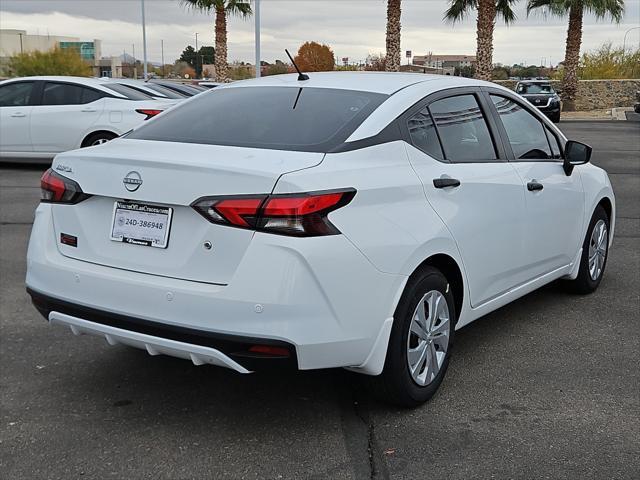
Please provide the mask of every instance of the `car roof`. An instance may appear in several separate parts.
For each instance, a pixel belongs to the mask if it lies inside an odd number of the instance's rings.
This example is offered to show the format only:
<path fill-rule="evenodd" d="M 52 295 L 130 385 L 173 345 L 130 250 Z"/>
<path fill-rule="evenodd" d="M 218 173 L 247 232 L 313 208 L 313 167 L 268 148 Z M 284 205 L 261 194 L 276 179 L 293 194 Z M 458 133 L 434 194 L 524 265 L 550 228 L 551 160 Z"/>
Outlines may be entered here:
<path fill-rule="evenodd" d="M 30 76 L 28 77 L 18 77 L 9 79 L 2 83 L 6 83 L 18 81 L 56 81 L 60 82 L 73 83 L 90 87 L 106 92 L 115 97 L 120 98 L 126 98 L 126 96 L 114 90 L 110 89 L 108 83 L 113 80 L 108 80 L 99 78 L 91 77 L 65 76 Z"/>
<path fill-rule="evenodd" d="M 221 86 L 216 88 L 230 88 L 256 86 L 285 86 L 323 88 L 363 91 L 391 95 L 411 85 L 438 81 L 439 89 L 442 88 L 441 83 L 445 78 L 451 87 L 460 86 L 484 85 L 488 83 L 461 77 L 412 73 L 378 72 L 356 71 L 358 72 L 308 72 L 309 80 L 299 81 L 296 74 L 288 74 L 269 76 L 241 81 Z"/>
<path fill-rule="evenodd" d="M 18 81 L 16 80 L 25 81 L 57 81 L 75 83 L 81 84 L 89 86 L 100 86 L 109 81 L 103 79 L 92 77 L 66 76 L 31 76 L 27 77 L 22 77 L 9 79 L 12 81 Z"/>

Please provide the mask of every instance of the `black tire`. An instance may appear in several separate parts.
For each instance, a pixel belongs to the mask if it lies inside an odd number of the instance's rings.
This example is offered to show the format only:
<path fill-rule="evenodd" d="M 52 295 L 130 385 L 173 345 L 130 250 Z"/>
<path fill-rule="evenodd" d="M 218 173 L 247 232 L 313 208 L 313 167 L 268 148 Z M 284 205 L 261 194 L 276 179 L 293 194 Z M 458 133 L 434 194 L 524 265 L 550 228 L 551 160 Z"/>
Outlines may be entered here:
<path fill-rule="evenodd" d="M 608 249 L 610 226 L 610 220 L 604 208 L 599 205 L 595 210 L 591 219 L 583 244 L 583 249 L 580 261 L 579 271 L 576 279 L 567 282 L 570 291 L 580 294 L 586 294 L 591 293 L 597 289 L 603 277 L 608 257 Z M 603 221 L 606 227 L 607 238 L 605 243 L 605 252 L 601 270 L 597 277 L 593 278 L 589 268 L 589 249 L 594 229 L 600 221 Z"/>
<path fill-rule="evenodd" d="M 560 122 L 560 118 L 561 116 L 560 112 L 557 113 L 550 116 L 550 120 L 554 123 L 558 123 Z"/>
<path fill-rule="evenodd" d="M 442 382 L 447 369 L 452 349 L 456 316 L 454 299 L 448 281 L 440 271 L 432 267 L 425 267 L 411 277 L 394 314 L 394 322 L 391 333 L 383 372 L 375 377 L 370 377 L 370 384 L 374 394 L 380 399 L 389 403 L 403 407 L 415 407 L 421 405 L 433 396 Z M 409 344 L 409 331 L 414 313 L 419 303 L 427 293 L 434 290 L 440 292 L 446 300 L 449 313 L 448 346 L 443 360 L 440 369 L 431 382 L 424 386 L 419 385 L 411 376 L 407 359 Z"/>
<path fill-rule="evenodd" d="M 82 148 L 87 147 L 98 145 L 104 143 L 113 139 L 119 135 L 109 132 L 97 132 L 92 134 L 85 138 L 85 139 L 82 143 Z"/>

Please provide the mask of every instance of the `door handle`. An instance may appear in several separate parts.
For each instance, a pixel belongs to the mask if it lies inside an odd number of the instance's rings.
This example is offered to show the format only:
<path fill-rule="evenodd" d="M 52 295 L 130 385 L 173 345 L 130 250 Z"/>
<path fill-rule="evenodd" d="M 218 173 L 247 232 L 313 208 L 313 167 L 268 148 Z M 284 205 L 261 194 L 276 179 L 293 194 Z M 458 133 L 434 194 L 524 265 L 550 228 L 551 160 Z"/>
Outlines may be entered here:
<path fill-rule="evenodd" d="M 538 191 L 543 190 L 544 186 L 540 183 L 535 180 L 533 180 L 527 183 L 527 187 L 528 191 Z"/>
<path fill-rule="evenodd" d="M 455 187 L 459 187 L 461 183 L 458 179 L 450 178 L 435 178 L 437 179 L 433 179 L 433 183 L 434 187 L 439 189 L 444 188 Z"/>
<path fill-rule="evenodd" d="M 19 118 L 26 117 L 26 114 L 21 112 L 16 112 L 10 115 L 10 116 L 15 118 Z"/>
<path fill-rule="evenodd" d="M 86 109 L 82 109 L 81 112 L 95 112 L 98 110 L 91 108 L 84 108 Z"/>

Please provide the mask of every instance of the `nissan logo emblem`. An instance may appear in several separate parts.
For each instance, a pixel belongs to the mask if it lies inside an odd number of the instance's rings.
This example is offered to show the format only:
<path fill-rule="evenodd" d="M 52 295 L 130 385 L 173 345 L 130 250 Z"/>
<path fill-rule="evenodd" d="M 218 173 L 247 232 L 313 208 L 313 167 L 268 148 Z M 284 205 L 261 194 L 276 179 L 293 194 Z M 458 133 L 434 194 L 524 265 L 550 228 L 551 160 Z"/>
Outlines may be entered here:
<path fill-rule="evenodd" d="M 134 192 L 139 189 L 143 182 L 140 174 L 136 171 L 130 171 L 123 179 L 123 183 L 126 189 L 130 192 Z"/>

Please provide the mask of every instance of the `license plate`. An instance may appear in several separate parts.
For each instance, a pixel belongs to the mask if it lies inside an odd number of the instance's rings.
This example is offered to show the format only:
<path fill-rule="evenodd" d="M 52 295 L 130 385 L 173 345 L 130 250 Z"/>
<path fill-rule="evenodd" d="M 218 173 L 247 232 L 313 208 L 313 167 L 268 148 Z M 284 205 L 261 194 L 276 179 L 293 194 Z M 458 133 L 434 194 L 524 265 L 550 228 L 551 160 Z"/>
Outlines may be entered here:
<path fill-rule="evenodd" d="M 131 244 L 161 248 L 167 248 L 173 209 L 168 207 L 156 206 L 129 202 L 115 201 L 110 240 Z"/>

